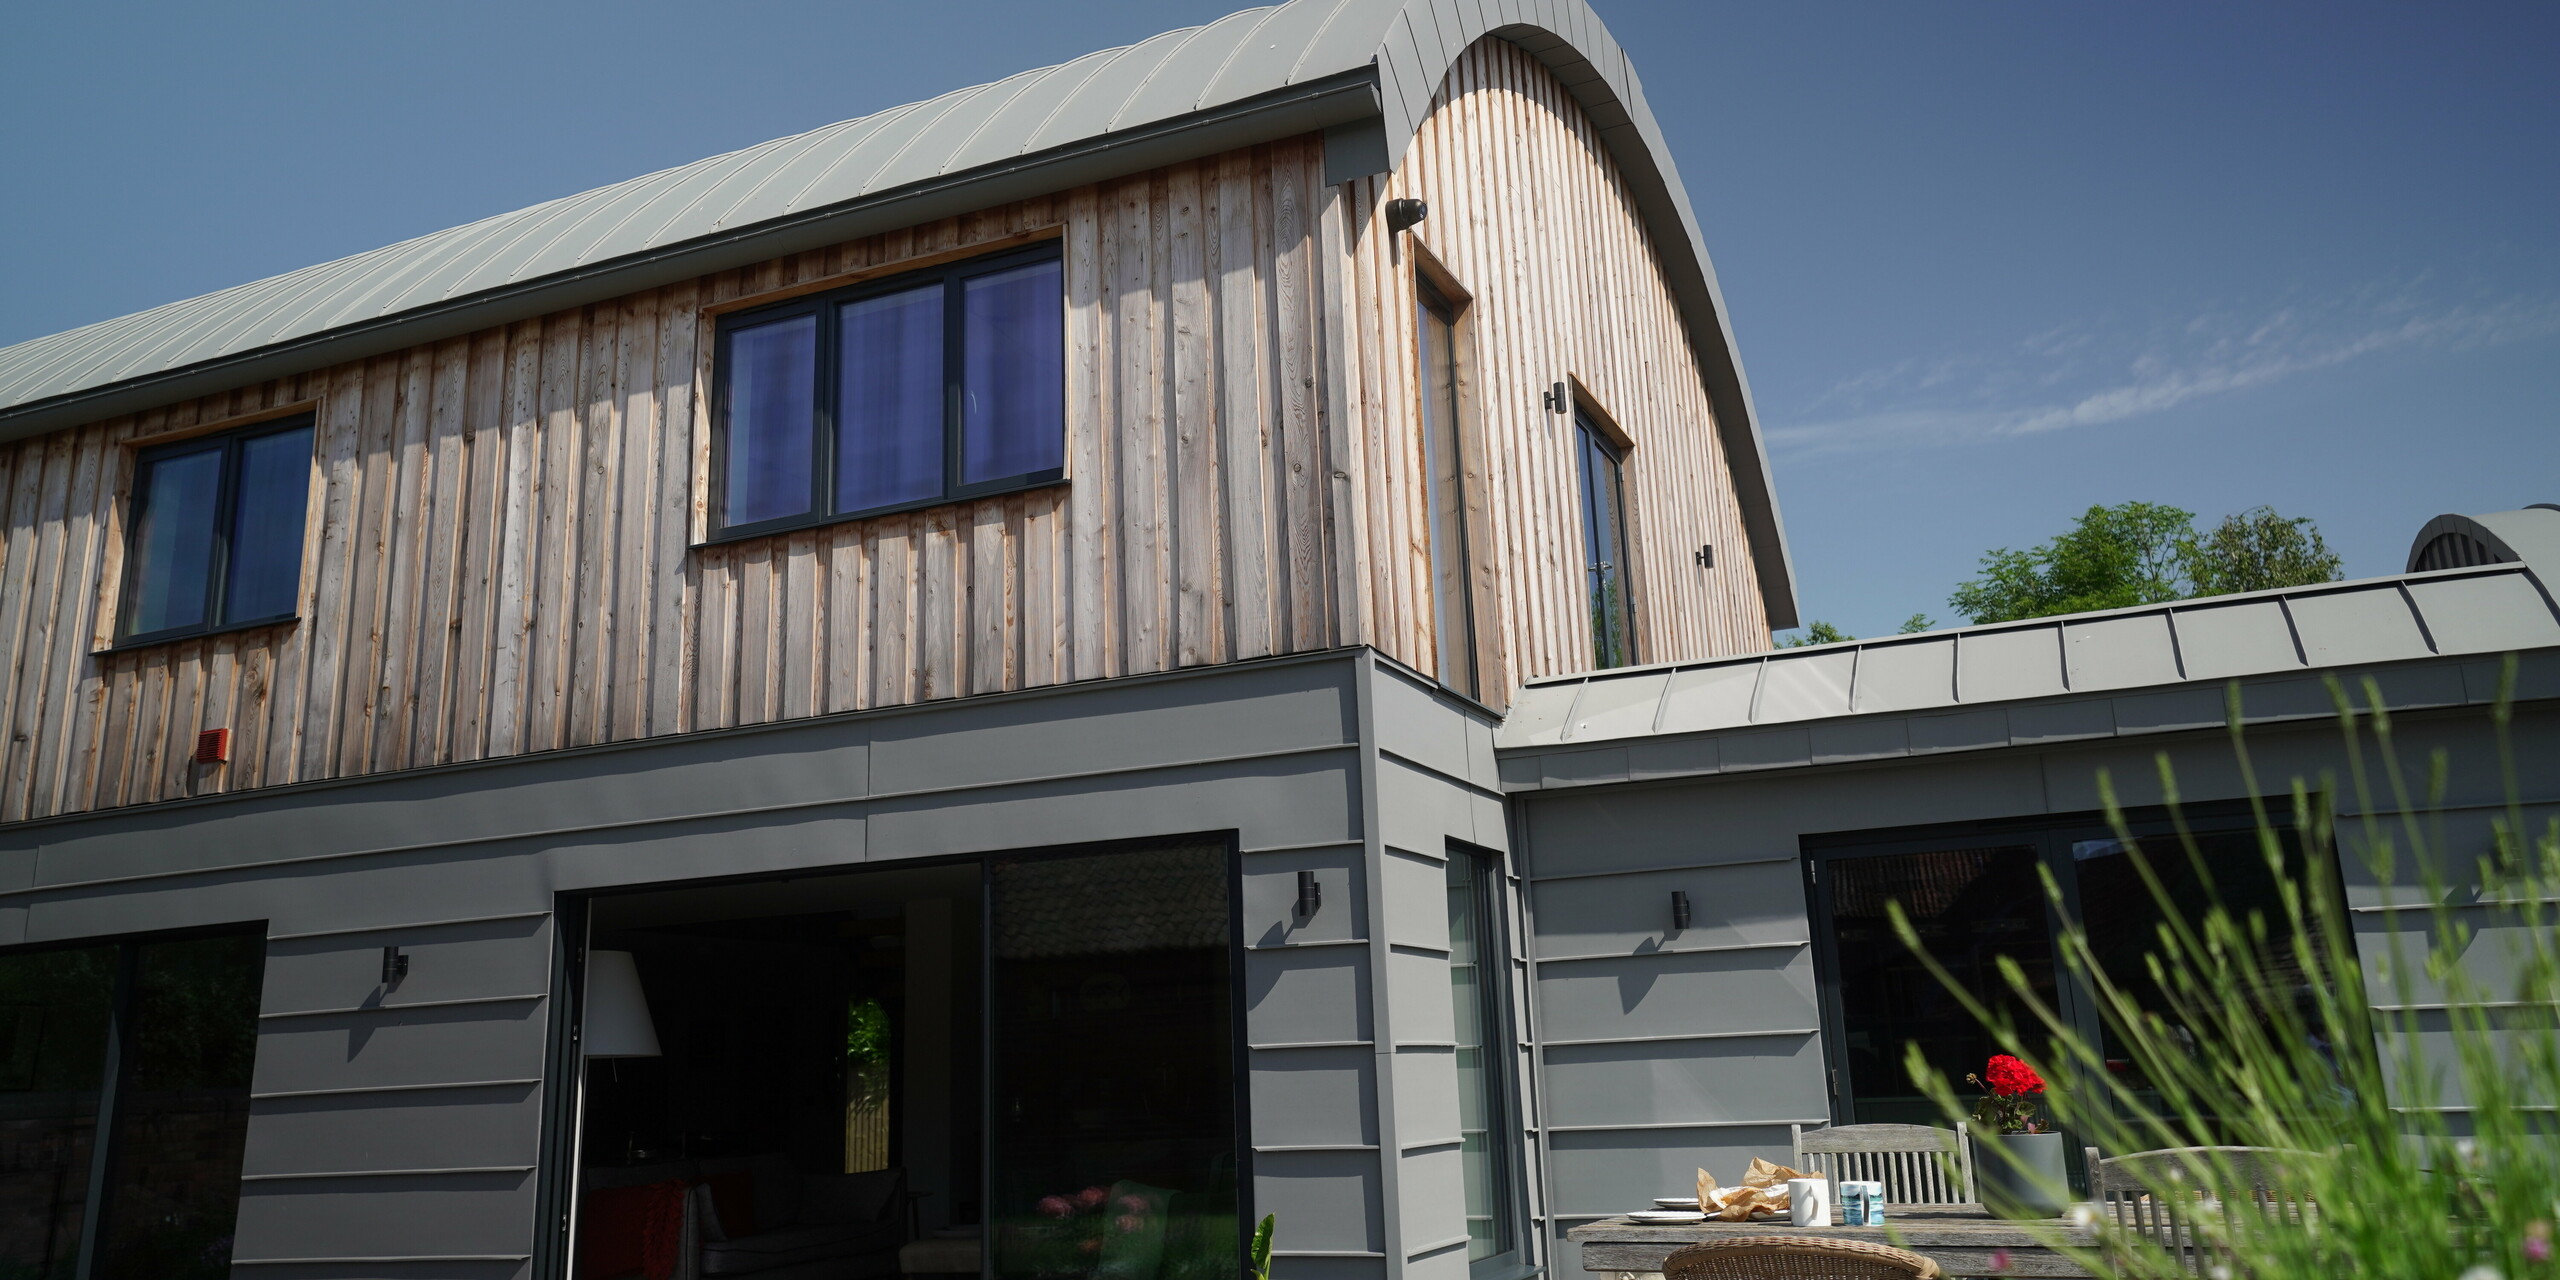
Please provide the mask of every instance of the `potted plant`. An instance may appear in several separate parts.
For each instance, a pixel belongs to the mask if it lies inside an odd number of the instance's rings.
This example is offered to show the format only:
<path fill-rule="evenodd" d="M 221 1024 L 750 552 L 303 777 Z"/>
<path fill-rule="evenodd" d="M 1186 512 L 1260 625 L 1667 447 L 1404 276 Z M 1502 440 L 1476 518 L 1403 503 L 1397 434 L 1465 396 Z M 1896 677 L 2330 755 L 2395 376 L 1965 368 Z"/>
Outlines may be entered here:
<path fill-rule="evenodd" d="M 1967 1075 L 1967 1081 L 1983 1091 L 1970 1112 L 1976 1128 L 1976 1170 L 1985 1207 L 2001 1217 L 2016 1219 L 2048 1218 L 2059 1215 L 2067 1205 L 2068 1188 L 2063 1139 L 2037 1111 L 2046 1083 L 2032 1067 L 2015 1057 L 2001 1053 L 1990 1058 L 1983 1073 Z"/>

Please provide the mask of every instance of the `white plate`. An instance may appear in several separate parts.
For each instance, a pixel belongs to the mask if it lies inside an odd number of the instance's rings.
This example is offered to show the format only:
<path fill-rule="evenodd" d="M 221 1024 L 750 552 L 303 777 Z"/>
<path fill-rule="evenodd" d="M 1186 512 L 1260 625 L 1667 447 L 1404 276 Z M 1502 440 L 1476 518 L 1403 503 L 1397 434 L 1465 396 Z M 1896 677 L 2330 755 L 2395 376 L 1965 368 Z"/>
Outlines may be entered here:
<path fill-rule="evenodd" d="M 1663 1210 L 1697 1210 L 1700 1204 L 1695 1197 L 1664 1197 L 1653 1200 L 1656 1207 Z"/>
<path fill-rule="evenodd" d="M 1696 1210 L 1637 1211 L 1628 1216 L 1638 1222 L 1659 1224 L 1697 1223 L 1705 1221 L 1705 1214 Z"/>

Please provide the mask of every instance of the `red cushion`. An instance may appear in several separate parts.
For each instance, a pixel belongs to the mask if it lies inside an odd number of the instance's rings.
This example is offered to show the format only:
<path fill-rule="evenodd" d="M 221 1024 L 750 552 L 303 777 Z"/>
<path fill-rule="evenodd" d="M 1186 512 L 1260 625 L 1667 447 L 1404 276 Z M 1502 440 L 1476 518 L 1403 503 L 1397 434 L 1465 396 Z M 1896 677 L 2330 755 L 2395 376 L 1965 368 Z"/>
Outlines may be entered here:
<path fill-rule="evenodd" d="M 579 1280 L 612 1280 L 641 1274 L 643 1267 L 642 1239 L 650 1195 L 646 1185 L 592 1190 L 582 1198 L 578 1231 L 576 1275 Z"/>
<path fill-rule="evenodd" d="M 758 1234 L 752 1172 L 746 1168 L 709 1176 L 705 1179 L 722 1232 L 728 1239 L 737 1239 Z"/>

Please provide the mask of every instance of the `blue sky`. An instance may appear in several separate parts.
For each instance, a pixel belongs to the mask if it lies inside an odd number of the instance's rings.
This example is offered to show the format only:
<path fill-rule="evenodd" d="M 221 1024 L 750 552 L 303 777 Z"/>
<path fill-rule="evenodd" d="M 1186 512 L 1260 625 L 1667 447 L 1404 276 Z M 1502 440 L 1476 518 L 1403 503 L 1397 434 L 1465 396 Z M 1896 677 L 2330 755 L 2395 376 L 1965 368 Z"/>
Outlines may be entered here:
<path fill-rule="evenodd" d="M 2260 503 L 2316 519 L 2355 576 L 2394 572 L 2425 518 L 2560 499 L 2560 5 L 2543 3 L 2369 4 L 1683 3 L 1595 0 L 1644 77 L 1715 258 L 1771 447 L 1807 614 L 1871 635 L 1918 610 L 1946 622 L 1945 595 L 1987 548 L 2041 541 L 2091 503 L 2162 500 L 2214 517 Z M 485 4 L 44 6 L 15 12 L 0 60 L 0 345 L 256 278 L 1217 16 L 1219 3 Z"/>

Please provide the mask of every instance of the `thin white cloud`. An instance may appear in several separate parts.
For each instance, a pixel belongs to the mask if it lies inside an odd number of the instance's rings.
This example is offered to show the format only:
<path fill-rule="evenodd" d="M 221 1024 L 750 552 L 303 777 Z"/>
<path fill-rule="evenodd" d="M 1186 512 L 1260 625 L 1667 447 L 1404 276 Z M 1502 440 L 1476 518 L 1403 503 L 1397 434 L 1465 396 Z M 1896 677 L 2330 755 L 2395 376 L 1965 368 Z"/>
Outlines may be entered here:
<path fill-rule="evenodd" d="M 2417 303 L 2407 287 L 2249 311 L 2214 309 L 2136 337 L 2097 323 L 2062 327 L 2026 337 L 2008 352 L 1904 360 L 1846 378 L 1806 402 L 1793 422 L 1772 426 L 1767 435 L 1774 448 L 1787 453 L 1961 444 L 2117 423 L 2157 414 L 2200 399 L 2258 388 L 2386 352 L 2418 348 L 2456 349 L 2528 339 L 2560 330 L 2560 300 L 2514 298 L 2430 308 Z"/>

